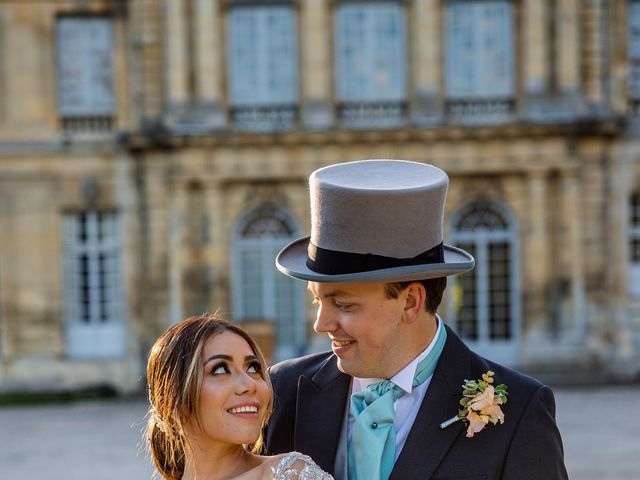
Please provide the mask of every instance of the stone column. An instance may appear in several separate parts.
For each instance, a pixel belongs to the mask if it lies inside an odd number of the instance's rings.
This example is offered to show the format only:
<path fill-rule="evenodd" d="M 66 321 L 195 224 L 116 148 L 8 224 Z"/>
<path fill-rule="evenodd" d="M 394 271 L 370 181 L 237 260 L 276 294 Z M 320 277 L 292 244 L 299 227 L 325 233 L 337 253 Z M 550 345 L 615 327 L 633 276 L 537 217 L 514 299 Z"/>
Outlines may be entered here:
<path fill-rule="evenodd" d="M 560 238 L 561 258 L 560 267 L 562 271 L 560 276 L 568 281 L 567 302 L 563 317 L 565 323 L 561 326 L 563 337 L 575 342 L 583 340 L 586 330 L 587 312 L 585 308 L 586 302 L 584 271 L 584 256 L 581 233 L 582 223 L 579 194 L 579 186 L 576 170 L 561 170 L 560 177 L 560 209 L 562 226 Z"/>
<path fill-rule="evenodd" d="M 331 75 L 334 70 L 331 60 L 332 56 L 330 52 L 332 30 L 333 32 L 330 8 L 330 2 L 314 0 L 301 0 L 300 23 L 300 30 L 299 34 L 301 51 L 298 56 L 301 62 L 300 70 L 301 74 L 301 86 L 302 122 L 306 128 L 320 130 L 329 128 L 333 124 L 334 118 L 333 108 L 331 100 Z"/>
<path fill-rule="evenodd" d="M 526 306 L 526 317 L 527 323 L 524 330 L 525 336 L 538 342 L 543 342 L 548 333 L 546 294 L 546 289 L 549 273 L 548 262 L 550 245 L 547 224 L 547 176 L 545 170 L 534 170 L 529 175 L 528 182 L 529 192 L 529 222 L 527 230 L 525 256 L 527 279 L 525 283 L 526 296 L 529 300 Z"/>
<path fill-rule="evenodd" d="M 217 182 L 208 182 L 205 194 L 205 205 L 209 234 L 204 256 L 206 264 L 210 266 L 210 281 L 211 289 L 209 297 L 210 310 L 214 311 L 218 308 L 225 312 L 231 312 L 230 282 L 231 254 L 229 238 L 230 231 L 226 226 L 224 194 L 222 185 Z"/>
<path fill-rule="evenodd" d="M 555 68 L 556 76 L 555 80 L 557 91 L 558 100 L 555 104 L 567 115 L 575 116 L 580 107 L 580 60 L 579 37 L 579 13 L 578 0 L 563 0 L 556 3 L 555 20 Z"/>
<path fill-rule="evenodd" d="M 609 16 L 610 20 L 614 26 L 621 26 L 618 28 L 613 28 L 610 34 L 611 42 L 610 47 L 611 57 L 609 69 L 610 99 L 613 109 L 618 115 L 623 115 L 627 114 L 628 104 L 628 50 L 628 26 L 629 6 L 631 2 L 624 0 L 615 0 L 608 5 L 611 11 Z"/>
<path fill-rule="evenodd" d="M 609 193 L 603 200 L 605 206 L 606 216 L 605 233 L 601 246 L 602 254 L 609 258 L 606 264 L 606 283 L 610 289 L 607 293 L 610 326 L 613 339 L 612 354 L 620 363 L 618 373 L 630 373 L 628 360 L 634 355 L 634 324 L 629 306 L 628 278 L 629 257 L 630 259 L 628 230 L 629 218 L 629 202 L 633 176 L 632 163 L 628 162 L 629 156 L 638 158 L 632 153 L 636 146 L 631 142 L 622 143 L 609 151 L 610 172 L 607 179 L 608 185 L 606 189 Z"/>
<path fill-rule="evenodd" d="M 440 53 L 445 33 L 445 18 L 444 11 L 438 7 L 442 4 L 437 0 L 414 0 L 411 13 L 408 20 L 410 24 L 411 40 L 408 47 L 412 49 L 412 59 L 409 63 L 410 72 L 414 93 L 411 109 L 414 121 L 420 125 L 439 123 L 442 118 L 442 113 L 443 90 L 442 85 L 443 67 L 443 58 Z"/>
<path fill-rule="evenodd" d="M 538 0 L 524 0 L 522 4 L 523 12 L 523 18 L 521 23 L 523 27 L 522 43 L 523 73 L 523 99 L 522 110 L 525 117 L 534 118 L 544 114 L 544 97 L 548 94 L 550 79 L 549 50 L 548 7 L 546 1 Z"/>
<path fill-rule="evenodd" d="M 603 84 L 602 79 L 605 66 L 605 53 L 604 49 L 605 33 L 605 23 L 603 20 L 603 0 L 592 0 L 583 4 L 583 30 L 585 34 L 583 41 L 582 55 L 583 59 L 584 87 L 585 95 L 592 109 L 599 110 L 598 104 L 602 103 L 603 97 Z"/>
<path fill-rule="evenodd" d="M 181 320 L 184 314 L 182 283 L 183 268 L 187 260 L 187 252 L 185 248 L 185 244 L 188 237 L 188 232 L 186 232 L 188 201 L 186 186 L 177 182 L 169 191 L 170 198 L 169 205 L 169 247 L 168 251 L 169 271 L 169 313 L 170 323 L 175 323 Z"/>
<path fill-rule="evenodd" d="M 205 127 L 221 128 L 226 124 L 222 104 L 222 88 L 224 73 L 222 65 L 222 54 L 224 46 L 223 35 L 223 21 L 220 14 L 219 0 L 195 0 L 192 23 L 195 28 L 194 32 L 195 84 L 198 115 L 199 124 Z"/>
<path fill-rule="evenodd" d="M 165 0 L 166 35 L 165 40 L 166 61 L 165 68 L 165 74 L 167 81 L 167 94 L 168 106 L 171 111 L 178 113 L 186 108 L 189 98 L 189 64 L 186 11 L 183 0 Z"/>
<path fill-rule="evenodd" d="M 555 47 L 556 51 L 555 66 L 557 74 L 556 82 L 559 90 L 564 93 L 569 92 L 574 93 L 579 87 L 579 62 L 580 58 L 579 49 L 579 23 L 578 0 L 563 0 L 557 3 L 556 20 L 556 43 Z"/>

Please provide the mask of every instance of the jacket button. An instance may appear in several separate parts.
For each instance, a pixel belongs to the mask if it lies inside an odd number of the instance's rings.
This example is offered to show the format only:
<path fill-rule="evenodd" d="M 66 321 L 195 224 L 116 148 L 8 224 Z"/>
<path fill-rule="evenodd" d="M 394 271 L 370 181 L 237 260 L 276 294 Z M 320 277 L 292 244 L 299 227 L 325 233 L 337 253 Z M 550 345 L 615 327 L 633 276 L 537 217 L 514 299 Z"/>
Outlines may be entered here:
<path fill-rule="evenodd" d="M 378 425 L 376 422 L 374 422 L 371 424 L 371 428 L 373 429 L 376 429 Z"/>

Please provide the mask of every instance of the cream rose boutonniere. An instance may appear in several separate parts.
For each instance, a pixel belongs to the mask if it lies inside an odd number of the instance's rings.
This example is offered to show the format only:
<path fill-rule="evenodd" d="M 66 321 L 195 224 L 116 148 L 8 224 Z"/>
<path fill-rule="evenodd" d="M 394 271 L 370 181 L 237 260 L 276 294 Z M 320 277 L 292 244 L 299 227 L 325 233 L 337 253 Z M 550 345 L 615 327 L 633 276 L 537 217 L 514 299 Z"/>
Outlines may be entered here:
<path fill-rule="evenodd" d="M 495 424 L 499 423 L 504 423 L 504 414 L 499 406 L 507 403 L 507 386 L 502 384 L 495 387 L 492 385 L 494 372 L 488 371 L 482 375 L 482 379 L 474 380 L 465 380 L 463 387 L 463 397 L 460 401 L 462 408 L 457 415 L 439 425 L 441 429 L 445 428 L 462 419 L 467 427 L 466 437 L 472 437 L 490 423 Z"/>

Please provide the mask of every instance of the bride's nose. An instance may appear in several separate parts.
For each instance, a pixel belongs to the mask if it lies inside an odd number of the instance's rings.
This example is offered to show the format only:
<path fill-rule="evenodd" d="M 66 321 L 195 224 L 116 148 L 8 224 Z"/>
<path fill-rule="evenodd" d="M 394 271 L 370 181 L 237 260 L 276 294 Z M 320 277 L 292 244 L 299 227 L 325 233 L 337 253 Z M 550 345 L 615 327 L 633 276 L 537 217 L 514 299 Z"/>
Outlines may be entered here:
<path fill-rule="evenodd" d="M 241 395 L 248 393 L 252 393 L 256 391 L 256 379 L 251 376 L 245 372 L 239 374 L 237 383 L 236 392 Z"/>

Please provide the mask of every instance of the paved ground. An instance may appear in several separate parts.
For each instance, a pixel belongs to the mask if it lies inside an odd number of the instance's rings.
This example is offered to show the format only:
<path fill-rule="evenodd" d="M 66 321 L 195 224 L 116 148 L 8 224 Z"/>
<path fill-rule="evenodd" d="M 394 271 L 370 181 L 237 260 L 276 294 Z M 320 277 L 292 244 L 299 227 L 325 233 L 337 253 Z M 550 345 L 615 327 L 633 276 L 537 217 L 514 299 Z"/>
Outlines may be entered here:
<path fill-rule="evenodd" d="M 107 480 L 150 479 L 153 470 L 140 446 L 146 406 L 143 399 L 102 402 L 91 402 L 54 406 L 0 408 L 0 478 L 15 480 L 41 479 L 58 480 Z M 640 384 L 635 386 L 562 389 L 556 389 L 558 423 L 564 440 L 567 466 L 571 480 L 621 480 L 640 479 Z"/>

